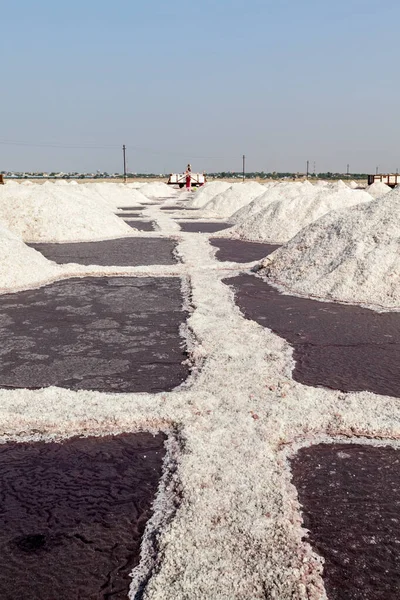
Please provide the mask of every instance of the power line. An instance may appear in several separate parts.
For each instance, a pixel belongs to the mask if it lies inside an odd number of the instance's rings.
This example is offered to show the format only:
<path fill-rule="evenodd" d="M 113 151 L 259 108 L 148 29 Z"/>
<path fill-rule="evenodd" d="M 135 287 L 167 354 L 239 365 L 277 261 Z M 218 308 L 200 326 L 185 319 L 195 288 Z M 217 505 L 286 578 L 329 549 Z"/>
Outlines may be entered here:
<path fill-rule="evenodd" d="M 120 149 L 120 144 L 95 144 L 91 143 L 77 144 L 65 144 L 45 142 L 32 142 L 8 140 L 0 140 L 0 145 L 28 147 L 68 149 L 82 149 L 95 150 L 99 149 L 104 150 Z M 144 147 L 126 144 L 126 148 L 155 155 L 166 155 L 178 157 L 186 157 L 190 156 L 191 159 L 200 160 L 208 159 L 215 160 L 238 159 L 241 155 L 221 156 L 200 156 L 194 155 L 190 152 L 182 152 L 180 153 L 172 152 L 168 150 L 162 151 Z"/>

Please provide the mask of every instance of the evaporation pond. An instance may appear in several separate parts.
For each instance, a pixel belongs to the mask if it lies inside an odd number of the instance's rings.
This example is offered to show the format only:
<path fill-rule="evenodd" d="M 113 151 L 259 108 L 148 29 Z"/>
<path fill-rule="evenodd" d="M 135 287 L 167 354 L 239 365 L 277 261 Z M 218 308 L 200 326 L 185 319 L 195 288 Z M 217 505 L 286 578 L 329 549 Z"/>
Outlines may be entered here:
<path fill-rule="evenodd" d="M 250 275 L 242 275 L 223 281 L 234 288 L 236 302 L 246 318 L 254 320 L 283 338 L 292 345 L 295 364 L 293 374 L 295 380 L 305 385 L 326 387 L 347 392 L 358 391 L 368 391 L 400 398 L 400 312 L 379 313 L 362 307 L 314 300 L 286 295 L 282 294 L 260 278 Z"/>
<path fill-rule="evenodd" d="M 170 239 L 138 237 L 128 237 L 104 241 L 94 242 L 64 243 L 33 243 L 29 245 L 43 254 L 46 258 L 59 264 L 74 263 L 85 265 L 113 266 L 168 265 L 177 263 L 174 254 L 176 242 Z"/>
<path fill-rule="evenodd" d="M 180 227 L 182 231 L 186 232 L 205 233 L 214 233 L 221 230 L 231 227 L 232 225 L 226 222 L 213 222 L 195 221 L 190 222 L 179 222 Z"/>
<path fill-rule="evenodd" d="M 55 386 L 77 390 L 82 389 L 106 392 L 157 392 L 170 390 L 181 384 L 188 375 L 184 343 L 179 330 L 187 315 L 182 309 L 181 280 L 177 278 L 96 277 L 64 280 L 36 289 L 0 296 L 0 333 L 2 342 L 0 350 L 0 388 L 37 388 Z"/>
<path fill-rule="evenodd" d="M 251 262 L 262 259 L 276 250 L 280 246 L 270 244 L 255 242 L 251 242 L 234 239 L 212 238 L 210 241 L 212 245 L 217 248 L 216 257 L 219 261 L 227 261 L 243 263 Z"/>
<path fill-rule="evenodd" d="M 0 600 L 126 600 L 128 596 L 131 572 L 139 563 L 141 542 L 147 521 L 152 515 L 152 506 L 162 473 L 165 436 L 161 434 L 137 433 L 103 437 L 73 438 L 63 442 L 7 443 L 0 445 Z"/>
<path fill-rule="evenodd" d="M 364 444 L 336 444 L 321 444 L 301 449 L 291 461 L 293 482 L 296 486 L 304 520 L 304 526 L 309 532 L 307 538 L 315 551 L 325 559 L 323 574 L 328 600 L 398 600 L 400 596 L 400 454 L 399 450 L 389 446 L 380 447 Z"/>

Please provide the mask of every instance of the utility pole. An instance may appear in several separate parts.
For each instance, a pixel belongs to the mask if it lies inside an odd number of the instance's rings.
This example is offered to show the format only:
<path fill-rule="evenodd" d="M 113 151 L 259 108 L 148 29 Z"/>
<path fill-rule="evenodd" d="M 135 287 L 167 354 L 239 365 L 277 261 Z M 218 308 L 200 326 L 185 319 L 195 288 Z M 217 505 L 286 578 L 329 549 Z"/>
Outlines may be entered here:
<path fill-rule="evenodd" d="M 313 167 L 313 174 L 315 177 L 316 173 L 316 163 L 314 160 Z"/>
<path fill-rule="evenodd" d="M 376 168 L 376 175 L 378 175 L 379 169 L 378 165 Z"/>
<path fill-rule="evenodd" d="M 123 157 L 124 175 L 124 181 L 126 184 L 127 179 L 126 168 L 126 147 L 124 143 L 122 150 L 123 148 Z"/>
<path fill-rule="evenodd" d="M 348 163 L 347 165 L 347 175 L 349 178 L 349 169 L 350 165 Z"/>
<path fill-rule="evenodd" d="M 245 180 L 245 162 L 246 158 L 244 154 L 242 158 L 243 160 L 243 173 L 242 178 L 243 176 L 243 183 Z"/>
<path fill-rule="evenodd" d="M 309 160 L 307 160 L 306 175 L 307 180 L 309 177 Z"/>

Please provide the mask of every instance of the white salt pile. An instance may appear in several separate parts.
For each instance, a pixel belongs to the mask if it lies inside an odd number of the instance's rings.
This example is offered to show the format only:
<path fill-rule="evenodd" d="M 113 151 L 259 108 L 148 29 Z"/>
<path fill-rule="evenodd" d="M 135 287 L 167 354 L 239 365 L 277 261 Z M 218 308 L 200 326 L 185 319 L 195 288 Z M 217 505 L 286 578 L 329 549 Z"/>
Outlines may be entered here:
<path fill-rule="evenodd" d="M 284 243 L 294 236 L 303 228 L 328 212 L 361 203 L 371 201 L 372 197 L 367 193 L 363 191 L 352 190 L 343 184 L 333 186 L 303 188 L 301 192 L 293 197 L 284 197 L 271 203 L 251 217 L 231 230 L 235 235 L 245 239 L 275 243 Z"/>
<path fill-rule="evenodd" d="M 312 189 L 316 191 L 316 188 L 308 182 L 291 182 L 285 183 L 273 183 L 269 185 L 264 193 L 257 197 L 250 203 L 246 205 L 234 213 L 229 219 L 234 223 L 239 224 L 254 216 L 271 203 L 282 198 L 286 198 L 295 197 L 302 194 L 305 191 L 310 194 Z"/>
<path fill-rule="evenodd" d="M 21 288 L 46 281 L 56 276 L 59 272 L 59 268 L 56 264 L 49 261 L 41 254 L 32 248 L 28 247 L 19 237 L 0 225 L 0 291 L 6 291 Z"/>
<path fill-rule="evenodd" d="M 161 181 L 157 182 L 147 183 L 140 187 L 140 192 L 143 194 L 149 199 L 167 198 L 173 196 L 177 194 L 177 190 Z"/>
<path fill-rule="evenodd" d="M 388 308 L 400 308 L 400 190 L 395 190 L 381 198 L 343 210 L 330 212 L 304 229 L 284 246 L 263 261 L 264 273 L 274 280 L 295 293 L 342 301 L 378 305 Z"/>
<path fill-rule="evenodd" d="M 348 185 L 351 189 L 356 189 L 360 186 L 359 185 L 356 181 L 353 180 L 349 182 Z"/>
<path fill-rule="evenodd" d="M 203 216 L 219 218 L 226 218 L 232 215 L 242 207 L 248 204 L 265 192 L 265 187 L 256 182 L 247 182 L 234 184 L 229 188 L 216 196 L 203 207 L 202 214 L 204 210 Z"/>
<path fill-rule="evenodd" d="M 88 190 L 81 189 L 82 186 L 76 186 L 72 189 L 50 183 L 40 185 L 33 185 L 28 187 L 0 186 L 0 221 L 11 231 L 17 234 L 25 241 L 80 241 L 93 240 L 133 235 L 134 230 L 121 219 L 114 214 L 112 208 L 108 207 L 104 201 L 99 201 L 99 197 L 94 191 L 91 195 Z"/>
<path fill-rule="evenodd" d="M 382 182 L 374 182 L 373 184 L 369 185 L 366 189 L 367 192 L 375 199 L 383 196 L 392 190 L 391 189 L 388 185 L 387 185 Z"/>
<path fill-rule="evenodd" d="M 148 198 L 141 193 L 139 189 L 131 188 L 122 183 L 115 183 L 104 182 L 100 183 L 90 183 L 82 185 L 91 197 L 95 191 L 105 201 L 107 205 L 115 209 L 119 207 L 134 206 L 149 202 Z"/>
<path fill-rule="evenodd" d="M 188 202 L 187 206 L 195 208 L 200 208 L 204 206 L 209 202 L 216 196 L 232 187 L 232 184 L 226 182 L 220 181 L 214 181 L 212 182 L 208 182 L 198 190 L 195 194 L 194 198 L 189 202 Z"/>

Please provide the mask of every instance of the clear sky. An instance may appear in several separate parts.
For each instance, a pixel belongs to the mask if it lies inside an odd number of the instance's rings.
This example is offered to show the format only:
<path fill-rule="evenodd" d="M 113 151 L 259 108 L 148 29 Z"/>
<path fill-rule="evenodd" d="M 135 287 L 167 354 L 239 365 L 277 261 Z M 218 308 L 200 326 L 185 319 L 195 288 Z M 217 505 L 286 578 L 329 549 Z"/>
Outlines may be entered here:
<path fill-rule="evenodd" d="M 155 0 L 71 0 L 67 2 L 21 0 L 1 1 L 1 95 L 0 170 L 94 170 L 121 171 L 121 144 L 128 145 L 128 168 L 137 172 L 166 172 L 182 170 L 189 160 L 194 170 L 241 170 L 241 156 L 246 153 L 248 170 L 304 171 L 307 158 L 317 171 L 345 171 L 348 162 L 352 171 L 375 172 L 376 165 L 384 172 L 400 168 L 400 156 L 397 145 L 400 131 L 399 110 L 400 88 L 399 49 L 400 3 L 390 0 L 226 0 L 169 1 Z"/>

